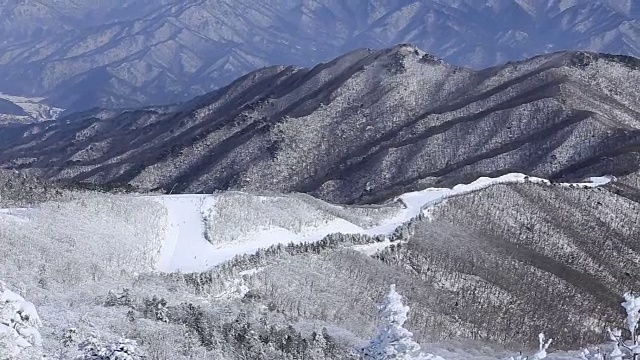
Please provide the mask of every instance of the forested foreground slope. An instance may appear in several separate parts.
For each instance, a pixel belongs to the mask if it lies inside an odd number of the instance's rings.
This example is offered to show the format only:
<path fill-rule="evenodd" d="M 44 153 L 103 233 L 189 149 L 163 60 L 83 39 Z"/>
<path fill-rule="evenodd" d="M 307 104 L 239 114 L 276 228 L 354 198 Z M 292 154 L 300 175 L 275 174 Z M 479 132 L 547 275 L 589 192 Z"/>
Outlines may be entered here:
<path fill-rule="evenodd" d="M 537 185 L 499 185 L 468 195 L 452 199 L 433 210 L 433 221 L 420 222 L 407 247 L 385 257 L 390 264 L 408 267 L 420 277 L 441 288 L 455 291 L 459 310 L 454 312 L 462 318 L 480 325 L 479 333 L 492 337 L 517 338 L 524 332 L 555 328 L 554 337 L 561 343 L 599 342 L 605 325 L 619 318 L 621 294 L 639 286 L 638 262 L 640 246 L 637 241 L 640 234 L 639 203 L 623 196 L 615 195 L 607 189 L 586 190 L 557 187 L 548 188 Z"/>
<path fill-rule="evenodd" d="M 94 337 L 101 345 L 116 342 L 122 337 L 137 340 L 141 349 L 156 359 L 328 359 L 358 358 L 354 351 L 377 331 L 377 303 L 394 283 L 411 309 L 407 326 L 426 351 L 442 355 L 446 359 L 501 359 L 511 352 L 533 346 L 540 330 L 554 338 L 553 349 L 577 349 L 590 343 L 605 343 L 604 327 L 623 325 L 619 305 L 623 291 L 640 288 L 637 267 L 640 204 L 616 183 L 595 188 L 527 182 L 518 184 L 496 184 L 432 204 L 417 218 L 400 226 L 391 235 L 333 234 L 310 243 L 278 244 L 195 273 L 159 273 L 153 270 L 159 265 L 171 208 L 149 196 L 99 194 L 86 191 L 43 192 L 54 198 L 35 206 L 6 209 L 0 212 L 0 278 L 36 306 L 42 320 L 43 351 L 48 354 L 59 353 L 74 354 L 81 340 Z M 366 228 L 402 211 L 399 206 L 354 208 L 331 205 L 304 195 L 217 193 L 216 207 L 200 215 L 210 234 L 198 234 L 215 246 L 242 246 L 245 234 L 269 235 L 265 247 L 275 240 L 268 227 L 303 233 L 305 227 L 334 223 L 335 216 Z M 296 215 L 287 222 L 272 217 L 291 208 Z M 416 198 L 405 194 L 402 201 L 411 208 Z M 235 230 L 237 219 L 245 218 L 248 225 Z M 17 197 L 5 191 L 4 202 Z"/>
<path fill-rule="evenodd" d="M 413 312 L 408 325 L 422 341 L 464 338 L 494 341 L 507 344 L 534 341 L 538 332 L 545 331 L 556 339 L 556 346 L 569 347 L 602 342 L 606 325 L 619 325 L 621 293 L 640 286 L 637 268 L 640 246 L 636 243 L 640 233 L 639 204 L 607 189 L 587 190 L 528 184 L 497 185 L 466 195 L 455 197 L 436 207 L 424 218 L 413 222 L 405 234 L 406 243 L 391 247 L 370 259 L 350 249 L 291 257 L 267 267 L 254 277 L 255 291 L 284 312 L 293 312 L 307 318 L 333 321 L 356 333 L 373 331 L 375 300 L 381 296 L 389 283 L 397 283 L 407 297 Z"/>

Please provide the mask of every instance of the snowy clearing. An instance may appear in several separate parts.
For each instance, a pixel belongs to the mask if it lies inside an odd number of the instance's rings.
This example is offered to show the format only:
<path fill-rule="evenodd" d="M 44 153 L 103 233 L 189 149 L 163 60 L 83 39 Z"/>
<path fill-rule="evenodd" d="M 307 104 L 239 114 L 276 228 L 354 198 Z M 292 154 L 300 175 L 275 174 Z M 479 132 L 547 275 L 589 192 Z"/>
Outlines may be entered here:
<path fill-rule="evenodd" d="M 9 95 L 8 94 L 0 93 L 0 98 L 11 102 L 20 107 L 33 119 L 38 121 L 53 120 L 57 119 L 64 110 L 56 107 L 50 106 L 44 103 L 45 98 L 32 97 L 34 98 Z"/>
<path fill-rule="evenodd" d="M 367 214 L 349 214 L 350 207 L 340 207 L 346 213 L 338 214 L 323 212 L 302 214 L 305 218 L 310 218 L 313 222 L 294 223 L 295 219 L 301 215 L 298 208 L 283 212 L 281 208 L 273 209 L 279 217 L 293 218 L 291 226 L 274 223 L 270 218 L 265 224 L 264 217 L 268 218 L 269 214 L 252 214 L 253 208 L 243 208 L 236 214 L 237 209 L 215 208 L 222 194 L 210 195 L 166 195 L 149 197 L 165 206 L 168 210 L 168 222 L 156 270 L 163 272 L 197 272 L 204 271 L 232 258 L 237 255 L 253 253 L 260 249 L 279 244 L 310 242 L 317 241 L 332 233 L 379 235 L 391 234 L 396 228 L 432 206 L 452 196 L 463 194 L 500 183 L 522 183 L 526 182 L 550 184 L 549 180 L 513 173 L 494 178 L 483 177 L 469 184 L 457 185 L 450 189 L 444 188 L 433 188 L 404 194 L 396 198 L 394 202 L 388 205 L 388 217 L 364 224 L 364 218 L 371 219 Z M 238 216 L 236 220 L 248 225 L 251 229 L 229 238 L 227 234 L 237 232 L 236 225 L 220 218 L 226 211 Z M 608 183 L 615 178 L 608 176 L 591 178 L 586 182 L 557 185 L 579 187 L 597 187 Z M 377 244 L 353 247 L 357 250 L 370 255 L 390 245 L 390 241 Z M 241 194 L 269 204 L 270 198 L 278 198 L 278 196 L 260 196 Z M 317 208 L 336 208 L 337 206 L 317 201 Z M 267 208 L 260 211 L 272 211 Z M 399 201 L 403 206 L 397 207 Z"/>
<path fill-rule="evenodd" d="M 243 254 L 253 253 L 260 249 L 281 243 L 316 241 L 331 233 L 339 232 L 352 233 L 363 232 L 362 228 L 341 219 L 336 219 L 316 227 L 309 227 L 296 232 L 278 226 L 258 228 L 251 232 L 240 237 L 237 241 L 213 244 L 204 236 L 207 232 L 204 217 L 216 204 L 216 195 L 167 195 L 152 198 L 168 208 L 168 223 L 166 229 L 166 236 L 164 240 L 157 265 L 157 270 L 164 272 L 180 271 L 185 272 L 195 272 L 207 270 L 238 255 Z"/>
<path fill-rule="evenodd" d="M 279 244 L 314 242 L 334 233 L 371 235 L 375 236 L 392 234 L 396 228 L 422 213 L 428 215 L 430 208 L 452 196 L 463 194 L 496 184 L 528 182 L 550 184 L 547 180 L 516 174 L 510 174 L 494 178 L 481 178 L 469 184 L 457 185 L 450 189 L 434 188 L 404 194 L 381 206 L 342 206 L 327 203 L 304 194 L 280 194 L 258 195 L 232 191 L 206 195 L 94 195 L 67 202 L 49 202 L 34 208 L 0 209 L 0 230 L 13 234 L 13 238 L 37 239 L 47 237 L 49 246 L 65 246 L 88 259 L 96 251 L 95 244 L 99 244 L 105 261 L 126 267 L 127 271 L 194 272 L 205 271 L 238 255 L 254 253 L 260 249 Z M 612 181 L 613 177 L 597 177 L 581 183 L 571 184 L 556 184 L 556 186 L 591 187 L 600 186 Z M 372 255 L 390 245 L 390 240 L 374 244 L 354 246 L 355 250 Z"/>

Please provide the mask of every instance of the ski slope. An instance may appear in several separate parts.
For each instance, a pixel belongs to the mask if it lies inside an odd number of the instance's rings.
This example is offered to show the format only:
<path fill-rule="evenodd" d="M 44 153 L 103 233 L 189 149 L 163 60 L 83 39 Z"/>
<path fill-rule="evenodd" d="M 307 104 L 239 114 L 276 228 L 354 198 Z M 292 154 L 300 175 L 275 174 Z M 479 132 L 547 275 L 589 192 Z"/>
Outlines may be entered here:
<path fill-rule="evenodd" d="M 168 222 L 157 265 L 157 270 L 164 272 L 194 272 L 203 271 L 241 254 L 253 253 L 260 249 L 281 243 L 295 243 L 317 241 L 329 234 L 338 232 L 351 233 L 363 232 L 362 228 L 345 220 L 337 218 L 326 222 L 318 226 L 312 226 L 296 232 L 285 228 L 276 226 L 260 228 L 243 236 L 236 241 L 213 244 L 204 236 L 208 230 L 205 223 L 205 216 L 217 203 L 216 198 L 220 195 L 168 195 L 151 197 L 166 207 L 168 211 Z"/>
<path fill-rule="evenodd" d="M 11 102 L 20 107 L 29 115 L 30 119 L 24 119 L 25 117 L 14 116 L 12 117 L 24 120 L 39 121 L 53 120 L 57 119 L 64 110 L 64 109 L 59 108 L 47 105 L 44 101 L 47 99 L 43 98 L 39 98 L 35 97 L 31 98 L 27 97 L 16 96 L 0 93 L 0 98 Z"/>
<path fill-rule="evenodd" d="M 157 264 L 157 270 L 164 272 L 197 272 L 204 271 L 232 258 L 237 255 L 253 253 L 260 249 L 281 243 L 296 243 L 317 241 L 332 233 L 379 235 L 391 234 L 397 227 L 447 198 L 477 190 L 496 184 L 505 183 L 521 183 L 528 182 L 550 184 L 549 180 L 513 173 L 494 178 L 483 177 L 469 184 L 456 185 L 452 188 L 433 188 L 404 194 L 396 198 L 387 208 L 371 211 L 386 211 L 387 216 L 372 223 L 369 215 L 349 213 L 354 209 L 323 203 L 319 208 L 325 207 L 331 211 L 309 214 L 309 217 L 320 216 L 322 220 L 298 224 L 288 227 L 274 224 L 270 219 L 267 225 L 261 224 L 229 240 L 226 232 L 235 232 L 238 225 L 215 222 L 225 221 L 214 214 L 222 214 L 226 211 L 234 211 L 226 207 L 222 209 L 216 208 L 220 194 L 212 195 L 165 195 L 148 197 L 168 208 L 168 216 L 166 230 Z M 586 182 L 576 183 L 556 184 L 561 186 L 588 187 L 595 187 L 607 184 L 615 178 L 609 176 L 589 178 Z M 241 220 L 251 227 L 254 220 L 270 214 L 251 214 L 252 209 L 244 209 L 244 213 L 238 213 Z M 390 244 L 390 241 L 378 244 L 358 246 L 354 248 L 367 254 L 372 254 Z M 278 213 L 278 217 L 287 216 L 294 218 L 301 215 L 293 208 L 289 213 Z M 270 201 L 269 196 L 247 195 L 263 201 Z M 344 213 L 336 215 L 332 209 L 338 208 Z M 218 232 L 210 233 L 213 226 Z M 225 241 L 219 241 L 224 236 Z"/>
<path fill-rule="evenodd" d="M 500 183 L 530 182 L 549 184 L 546 180 L 515 173 L 493 178 L 481 178 L 469 184 L 458 185 L 451 188 L 434 188 L 403 194 L 387 204 L 375 206 L 345 206 L 330 204 L 305 194 L 275 194 L 259 195 L 240 192 L 224 192 L 211 195 L 127 195 L 85 194 L 72 201 L 48 202 L 33 208 L 0 209 L 0 230 L 25 246 L 19 250 L 36 260 L 38 247 L 25 245 L 37 242 L 47 248 L 65 249 L 78 263 L 97 256 L 106 268 L 117 267 L 128 271 L 199 272 L 207 270 L 240 254 L 248 254 L 273 245 L 317 241 L 332 233 L 359 234 L 374 236 L 391 234 L 399 226 L 422 213 L 428 216 L 430 208 L 448 198 Z M 390 240 L 373 244 L 354 246 L 355 250 L 371 255 L 390 245 Z M 596 187 L 608 183 L 612 177 L 589 178 L 585 183 L 555 185 L 562 186 Z"/>

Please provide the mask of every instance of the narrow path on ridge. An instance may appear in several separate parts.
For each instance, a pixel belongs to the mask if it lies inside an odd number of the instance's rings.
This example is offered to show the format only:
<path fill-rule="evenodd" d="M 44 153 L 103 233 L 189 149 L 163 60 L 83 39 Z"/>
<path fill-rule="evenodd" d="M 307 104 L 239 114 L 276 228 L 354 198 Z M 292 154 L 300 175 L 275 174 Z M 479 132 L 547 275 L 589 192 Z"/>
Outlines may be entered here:
<path fill-rule="evenodd" d="M 364 228 L 340 218 L 334 219 L 320 225 L 306 228 L 298 233 L 281 227 L 257 228 L 242 241 L 218 244 L 212 244 L 205 238 L 206 230 L 204 217 L 215 205 L 217 195 L 164 195 L 147 197 L 162 204 L 167 208 L 168 216 L 165 235 L 161 247 L 156 269 L 162 272 L 198 272 L 207 270 L 238 255 L 253 253 L 260 249 L 274 245 L 317 241 L 332 233 L 379 235 L 390 235 L 397 227 L 410 220 L 432 206 L 452 196 L 464 194 L 496 184 L 507 183 L 522 183 L 526 182 L 550 184 L 548 180 L 528 176 L 521 174 L 508 174 L 495 178 L 483 177 L 469 184 L 459 184 L 450 189 L 444 188 L 432 188 L 401 195 L 394 200 L 403 202 L 405 208 L 374 226 Z M 589 182 L 566 184 L 555 184 L 558 186 L 595 187 L 607 184 L 613 177 L 606 176 L 590 178 Z M 383 244 L 373 244 L 374 247 L 362 246 L 355 248 L 366 253 L 384 248 Z"/>

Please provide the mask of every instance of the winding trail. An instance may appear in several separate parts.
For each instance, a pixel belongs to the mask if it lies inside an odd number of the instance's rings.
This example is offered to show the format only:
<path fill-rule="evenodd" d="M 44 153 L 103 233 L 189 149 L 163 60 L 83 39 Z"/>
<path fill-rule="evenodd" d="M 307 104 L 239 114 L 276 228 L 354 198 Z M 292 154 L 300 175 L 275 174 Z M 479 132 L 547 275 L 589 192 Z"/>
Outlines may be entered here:
<path fill-rule="evenodd" d="M 281 243 L 285 244 L 317 241 L 332 233 L 379 235 L 390 235 L 397 227 L 450 197 L 467 193 L 500 183 L 522 183 L 526 182 L 550 184 L 548 180 L 528 176 L 521 174 L 508 174 L 494 178 L 483 177 L 469 184 L 456 185 L 452 188 L 430 188 L 425 190 L 403 194 L 394 200 L 402 202 L 406 206 L 394 215 L 372 227 L 364 228 L 340 218 L 309 228 L 297 233 L 283 228 L 274 226 L 266 229 L 257 229 L 241 242 L 218 244 L 214 245 L 205 238 L 206 231 L 204 217 L 216 203 L 216 195 L 166 195 L 148 197 L 166 206 L 168 213 L 165 237 L 162 242 L 157 268 L 160 272 L 196 272 L 205 271 L 240 254 L 255 253 L 257 250 Z M 614 177 L 606 176 L 590 178 L 589 182 L 559 184 L 555 186 L 597 187 L 609 183 Z M 360 246 L 354 248 L 368 254 L 379 250 L 390 243 L 384 243 Z"/>

